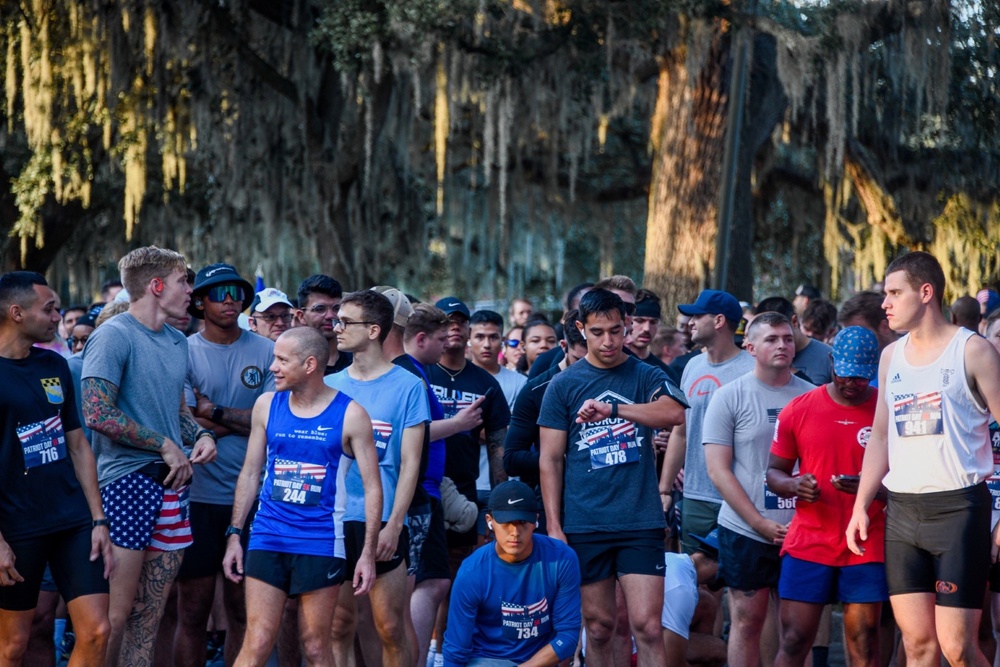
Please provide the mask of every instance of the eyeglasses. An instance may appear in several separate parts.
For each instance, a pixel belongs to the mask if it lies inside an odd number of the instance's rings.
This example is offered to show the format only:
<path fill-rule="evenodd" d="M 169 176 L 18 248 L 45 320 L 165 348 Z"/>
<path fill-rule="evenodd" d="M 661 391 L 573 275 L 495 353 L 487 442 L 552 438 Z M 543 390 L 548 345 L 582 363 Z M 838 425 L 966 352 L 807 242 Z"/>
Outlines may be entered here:
<path fill-rule="evenodd" d="M 340 327 L 345 329 L 349 326 L 354 325 L 374 325 L 378 323 L 371 321 L 353 321 L 338 319 L 333 322 L 333 327 L 336 328 Z"/>
<path fill-rule="evenodd" d="M 516 339 L 509 339 L 505 341 L 505 343 L 508 347 L 515 348 L 519 347 L 521 343 L 521 341 Z"/>
<path fill-rule="evenodd" d="M 85 336 L 77 337 L 68 337 L 67 342 L 70 347 L 74 347 L 77 343 L 84 344 L 88 341 L 89 335 Z"/>
<path fill-rule="evenodd" d="M 228 295 L 234 302 L 242 302 L 244 299 L 244 293 L 242 287 L 235 285 L 218 285 L 210 288 L 206 294 L 208 300 L 215 303 L 223 303 Z"/>
<path fill-rule="evenodd" d="M 844 377 L 834 375 L 833 378 L 835 384 L 841 384 L 845 385 L 851 383 L 859 387 L 865 387 L 869 385 L 871 381 L 867 378 L 854 376 Z"/>
<path fill-rule="evenodd" d="M 339 311 L 340 304 L 334 305 L 319 304 L 303 309 L 303 310 L 323 317 L 327 312 L 331 312 L 335 314 Z"/>
<path fill-rule="evenodd" d="M 254 315 L 253 319 L 258 320 L 262 320 L 269 324 L 273 324 L 274 322 L 279 320 L 285 324 L 289 324 L 293 317 L 291 313 L 285 313 L 280 315 L 272 314 L 262 314 Z"/>

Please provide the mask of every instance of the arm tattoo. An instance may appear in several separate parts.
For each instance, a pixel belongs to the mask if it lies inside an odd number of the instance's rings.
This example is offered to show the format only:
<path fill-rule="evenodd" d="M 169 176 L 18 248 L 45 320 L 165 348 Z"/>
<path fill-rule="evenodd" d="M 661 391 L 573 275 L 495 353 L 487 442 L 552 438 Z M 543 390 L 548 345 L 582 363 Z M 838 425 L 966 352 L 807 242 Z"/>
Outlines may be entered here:
<path fill-rule="evenodd" d="M 252 408 L 245 409 L 241 409 L 230 407 L 225 407 L 221 424 L 240 435 L 248 436 L 251 430 Z"/>
<path fill-rule="evenodd" d="M 117 444 L 147 450 L 160 452 L 165 441 L 164 436 L 138 423 L 119 409 L 116 404 L 119 388 L 109 381 L 92 377 L 83 379 L 82 386 L 83 415 L 88 427 L 104 435 Z"/>
<path fill-rule="evenodd" d="M 504 442 L 507 431 L 506 427 L 490 432 L 486 436 L 487 453 L 492 484 L 495 485 L 507 480 L 507 476 L 503 468 Z"/>
<path fill-rule="evenodd" d="M 197 434 L 202 428 L 194 418 L 191 413 L 187 405 L 182 403 L 179 413 L 182 438 L 183 442 L 193 447 L 197 439 Z"/>

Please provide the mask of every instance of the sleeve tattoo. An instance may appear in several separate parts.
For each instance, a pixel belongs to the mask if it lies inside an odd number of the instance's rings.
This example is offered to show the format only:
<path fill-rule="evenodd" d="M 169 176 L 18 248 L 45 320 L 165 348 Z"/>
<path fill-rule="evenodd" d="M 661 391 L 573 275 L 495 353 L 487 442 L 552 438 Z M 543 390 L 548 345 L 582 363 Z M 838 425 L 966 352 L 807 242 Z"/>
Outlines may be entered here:
<path fill-rule="evenodd" d="M 116 404 L 119 389 L 115 384 L 103 379 L 90 377 L 82 381 L 82 396 L 84 418 L 89 428 L 104 435 L 117 444 L 135 448 L 159 452 L 162 448 L 165 441 L 164 436 L 140 424 L 121 411 Z"/>
<path fill-rule="evenodd" d="M 492 485 L 496 485 L 508 479 L 503 467 L 504 443 L 507 431 L 506 427 L 490 432 L 486 436 L 487 454 Z"/>

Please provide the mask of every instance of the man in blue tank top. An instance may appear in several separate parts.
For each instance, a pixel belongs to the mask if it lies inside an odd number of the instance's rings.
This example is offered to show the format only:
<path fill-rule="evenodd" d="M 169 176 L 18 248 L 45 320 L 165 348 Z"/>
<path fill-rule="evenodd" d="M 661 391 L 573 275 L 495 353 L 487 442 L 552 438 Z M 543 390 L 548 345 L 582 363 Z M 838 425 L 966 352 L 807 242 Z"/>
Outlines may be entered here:
<path fill-rule="evenodd" d="M 272 370 L 277 391 L 265 393 L 255 403 L 245 462 L 238 479 L 223 569 L 230 581 L 239 582 L 246 576 L 247 629 L 237 664 L 263 664 L 274 647 L 285 601 L 290 596 L 299 597 L 300 638 L 305 659 L 308 665 L 333 665 L 330 629 L 339 588 L 345 577 L 345 560 L 335 554 L 336 543 L 343 530 L 333 522 L 337 473 L 341 461 L 355 459 L 364 489 L 366 530 L 363 549 L 352 580 L 356 596 L 366 594 L 374 582 L 374 559 L 381 515 L 381 486 L 371 422 L 366 411 L 348 397 L 322 383 L 330 345 L 320 333 L 306 326 L 285 331 L 275 344 Z M 259 507 L 252 528 L 245 569 L 239 536 L 260 484 Z M 262 486 L 258 480 L 265 464 L 266 472 Z"/>
<path fill-rule="evenodd" d="M 998 531 L 990 538 L 992 500 L 986 481 L 994 469 L 989 430 L 990 414 L 1000 414 L 1000 355 L 983 337 L 946 321 L 941 310 L 946 277 L 937 259 L 925 252 L 911 252 L 893 261 L 886 269 L 884 308 L 891 330 L 907 334 L 884 349 L 879 367 L 880 400 L 876 408 L 872 432 L 865 453 L 853 515 L 846 531 L 849 548 L 856 554 L 863 553 L 869 527 L 868 510 L 881 484 L 888 489 L 885 547 L 886 574 L 893 612 L 902 634 L 908 665 L 937 665 L 940 653 L 953 665 L 989 665 L 976 643 L 990 564 L 998 559 Z"/>

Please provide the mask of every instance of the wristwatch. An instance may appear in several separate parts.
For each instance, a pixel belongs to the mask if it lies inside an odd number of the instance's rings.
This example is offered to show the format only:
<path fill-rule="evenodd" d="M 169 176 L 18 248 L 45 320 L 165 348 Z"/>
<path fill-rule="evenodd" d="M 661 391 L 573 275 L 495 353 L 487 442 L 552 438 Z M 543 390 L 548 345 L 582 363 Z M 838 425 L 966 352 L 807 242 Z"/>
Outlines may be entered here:
<path fill-rule="evenodd" d="M 232 535 L 242 536 L 243 529 L 229 524 L 225 532 L 225 537 L 227 538 Z"/>
<path fill-rule="evenodd" d="M 217 423 L 221 423 L 224 415 L 224 408 L 219 406 L 215 406 L 211 414 L 211 420 Z"/>
<path fill-rule="evenodd" d="M 209 429 L 201 428 L 196 432 L 195 437 L 195 443 L 203 436 L 207 435 L 216 443 L 218 439 L 214 431 Z"/>
<path fill-rule="evenodd" d="M 106 517 L 101 519 L 97 519 L 92 521 L 92 528 L 95 528 L 101 526 L 109 527 L 109 521 Z"/>

